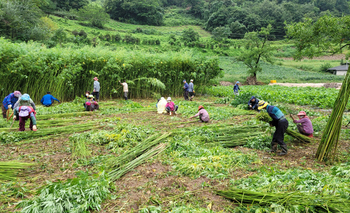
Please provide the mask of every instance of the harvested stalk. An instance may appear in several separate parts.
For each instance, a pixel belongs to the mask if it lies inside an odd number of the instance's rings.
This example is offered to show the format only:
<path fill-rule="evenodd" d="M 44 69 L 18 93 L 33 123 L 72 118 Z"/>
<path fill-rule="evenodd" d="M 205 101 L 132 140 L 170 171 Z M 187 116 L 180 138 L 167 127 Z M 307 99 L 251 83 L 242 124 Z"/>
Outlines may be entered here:
<path fill-rule="evenodd" d="M 15 162 L 16 161 L 2 162 L 0 161 L 0 180 L 13 180 L 19 175 L 17 175 L 19 171 L 32 165 L 34 165 L 29 163 Z"/>

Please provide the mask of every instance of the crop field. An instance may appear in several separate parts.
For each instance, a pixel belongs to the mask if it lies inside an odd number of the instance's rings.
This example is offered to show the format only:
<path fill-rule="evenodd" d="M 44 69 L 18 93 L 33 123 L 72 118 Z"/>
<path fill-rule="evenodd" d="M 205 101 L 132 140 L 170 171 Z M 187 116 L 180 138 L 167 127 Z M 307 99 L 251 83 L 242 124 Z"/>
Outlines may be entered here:
<path fill-rule="evenodd" d="M 300 89 L 300 93 L 311 92 L 320 103 L 309 104 L 307 97 L 288 96 L 282 87 L 275 87 L 280 94 L 273 103 L 287 113 L 295 113 L 302 109 L 307 112 L 313 122 L 316 138 L 310 143 L 303 143 L 288 135 L 284 138 L 290 150 L 287 156 L 281 157 L 265 152 L 269 149 L 274 128 L 256 119 L 257 112 L 245 110 L 246 97 L 255 93 L 269 100 L 275 93 L 266 86 L 256 87 L 243 86 L 241 96 L 234 99 L 231 93 L 232 87 L 215 87 L 207 90 L 207 94 L 196 97 L 195 101 L 187 102 L 180 98 L 174 98 L 175 104 L 179 105 L 179 112 L 173 116 L 156 114 L 155 99 L 139 99 L 123 101 L 117 99 L 100 101 L 100 111 L 84 112 L 81 98 L 46 108 L 38 106 L 37 112 L 38 132 L 17 132 L 18 123 L 0 119 L 0 212 L 143 212 L 328 212 L 349 212 L 350 184 L 349 149 L 350 145 L 349 130 L 344 127 L 341 132 L 338 152 L 335 163 L 320 163 L 314 157 L 321 136 L 329 115 L 332 100 L 321 99 L 321 95 L 334 96 L 337 91 L 332 89 L 310 88 Z M 197 112 L 198 105 L 203 105 L 210 114 L 211 121 L 205 124 L 189 118 Z M 288 116 L 290 130 L 296 130 L 296 127 Z M 343 122 L 345 127 L 350 118 L 346 112 Z M 253 205 L 247 204 L 251 198 L 256 200 Z"/>

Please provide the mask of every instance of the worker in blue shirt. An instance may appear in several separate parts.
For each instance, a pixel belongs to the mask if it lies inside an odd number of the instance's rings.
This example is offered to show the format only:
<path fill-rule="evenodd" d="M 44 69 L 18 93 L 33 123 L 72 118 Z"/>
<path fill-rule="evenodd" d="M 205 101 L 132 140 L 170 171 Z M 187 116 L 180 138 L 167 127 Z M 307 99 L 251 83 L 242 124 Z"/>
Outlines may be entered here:
<path fill-rule="evenodd" d="M 276 152 L 278 144 L 279 144 L 282 150 L 283 151 L 277 154 L 281 156 L 282 156 L 287 154 L 288 148 L 287 150 L 287 146 L 284 142 L 284 133 L 285 133 L 287 129 L 289 124 L 282 111 L 275 106 L 270 105 L 266 102 L 262 100 L 260 100 L 258 104 L 258 110 L 265 109 L 269 115 L 272 119 L 272 123 L 271 121 L 270 124 L 271 126 L 275 126 L 276 128 L 271 144 L 271 148 L 270 152 Z"/>
<path fill-rule="evenodd" d="M 52 105 L 55 100 L 59 102 L 61 102 L 53 96 L 52 96 L 50 92 L 47 92 L 47 94 L 43 96 L 40 102 L 45 106 L 48 107 Z"/>
<path fill-rule="evenodd" d="M 189 95 L 189 86 L 187 82 L 185 81 L 187 80 L 183 80 L 184 86 L 183 85 L 184 93 L 184 98 L 185 100 L 189 100 L 188 93 Z"/>
<path fill-rule="evenodd" d="M 17 102 L 19 97 L 21 97 L 21 92 L 17 91 L 13 91 L 15 92 L 9 94 L 9 95 L 5 97 L 2 103 L 2 112 L 3 118 L 5 118 L 8 116 L 6 115 L 7 111 L 11 108 L 14 109 L 14 106 L 16 102 Z"/>
<path fill-rule="evenodd" d="M 234 86 L 233 91 L 234 89 L 234 93 L 235 97 L 237 95 L 239 95 L 239 91 L 237 90 L 241 90 L 240 89 L 238 84 L 240 83 L 238 80 Z"/>
<path fill-rule="evenodd" d="M 254 110 L 261 111 L 257 109 L 259 108 L 258 107 L 259 99 L 258 99 L 254 96 L 252 96 L 250 100 L 248 102 L 248 109 L 250 110 Z"/>

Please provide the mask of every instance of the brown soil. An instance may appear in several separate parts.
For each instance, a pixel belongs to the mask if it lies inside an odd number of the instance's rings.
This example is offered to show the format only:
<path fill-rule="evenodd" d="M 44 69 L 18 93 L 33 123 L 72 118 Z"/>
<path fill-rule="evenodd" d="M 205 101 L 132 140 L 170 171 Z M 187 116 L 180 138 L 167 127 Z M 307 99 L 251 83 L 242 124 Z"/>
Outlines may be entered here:
<path fill-rule="evenodd" d="M 345 61 L 346 55 L 344 54 L 335 54 L 337 55 L 325 56 L 315 57 L 312 59 L 319 60 L 339 60 L 344 59 Z M 288 60 L 294 60 L 294 58 L 290 57 L 286 57 L 281 59 Z M 302 59 L 310 59 L 306 57 L 305 57 Z"/>

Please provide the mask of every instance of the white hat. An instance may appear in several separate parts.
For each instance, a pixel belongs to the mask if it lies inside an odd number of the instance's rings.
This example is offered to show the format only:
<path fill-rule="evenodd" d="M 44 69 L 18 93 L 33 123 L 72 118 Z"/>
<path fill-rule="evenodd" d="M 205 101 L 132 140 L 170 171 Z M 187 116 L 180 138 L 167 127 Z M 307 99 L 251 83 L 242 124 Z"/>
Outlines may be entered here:
<path fill-rule="evenodd" d="M 189 80 L 192 82 L 193 82 L 193 79 Z"/>
<path fill-rule="evenodd" d="M 171 101 L 171 97 L 169 97 L 168 96 L 167 101 Z"/>

